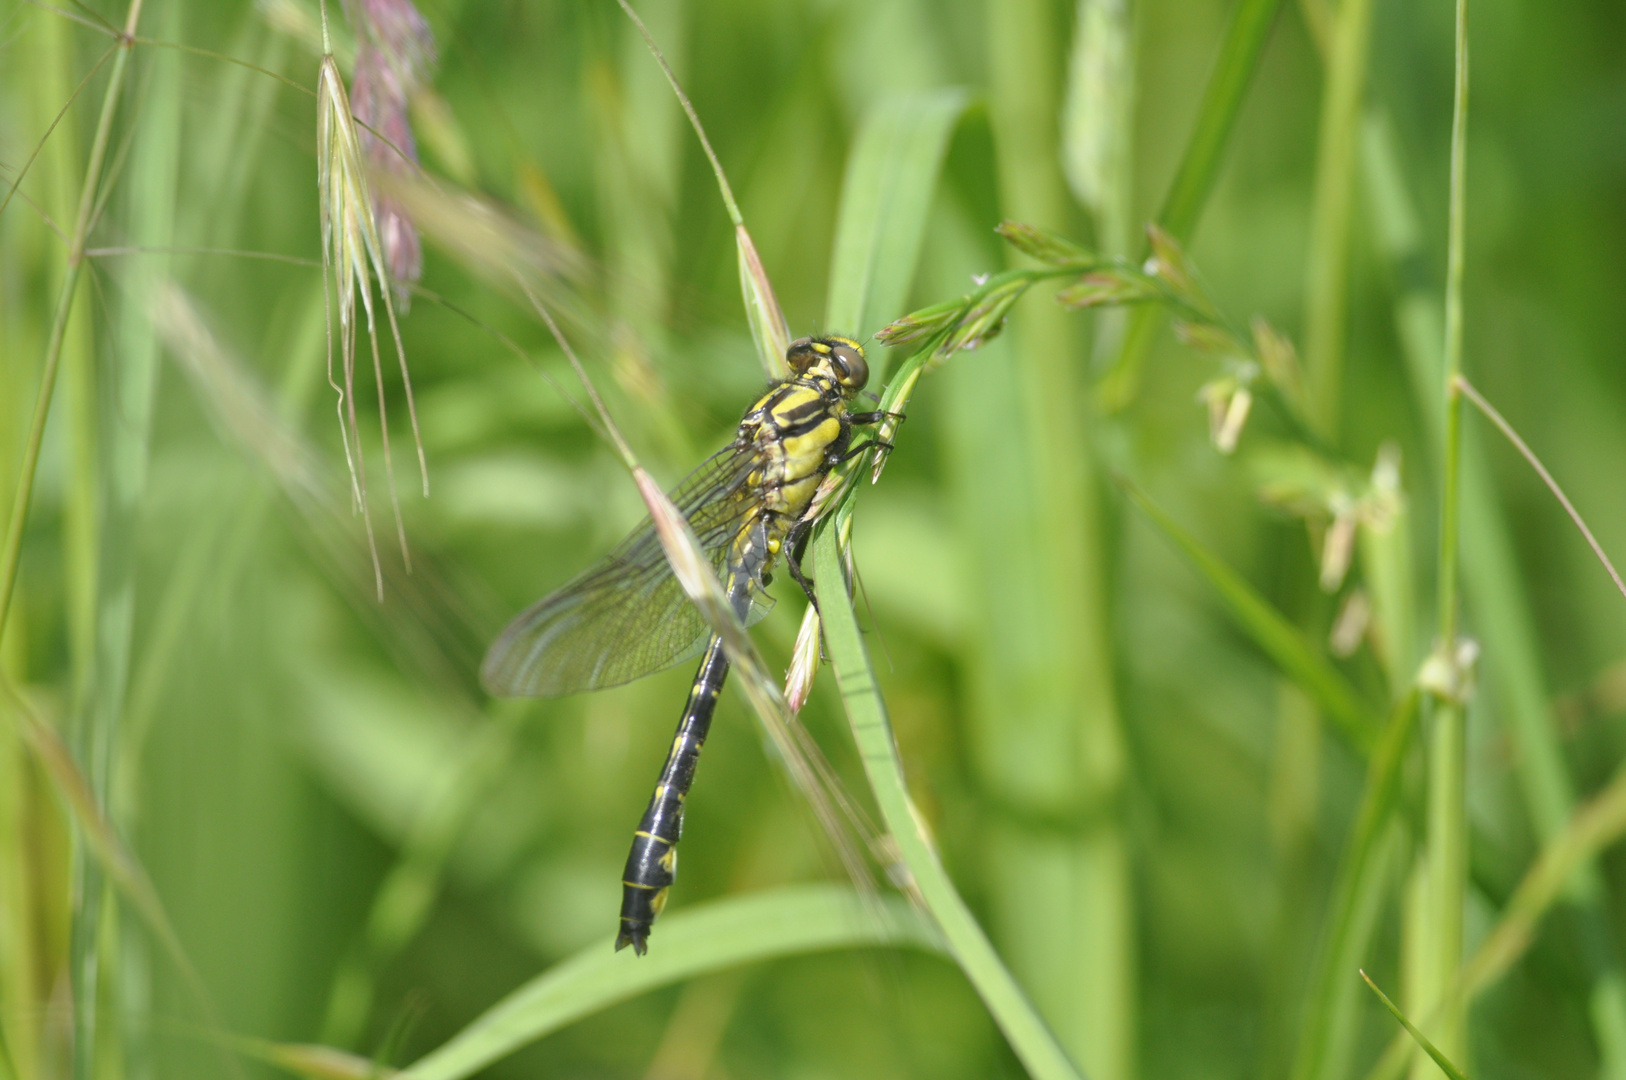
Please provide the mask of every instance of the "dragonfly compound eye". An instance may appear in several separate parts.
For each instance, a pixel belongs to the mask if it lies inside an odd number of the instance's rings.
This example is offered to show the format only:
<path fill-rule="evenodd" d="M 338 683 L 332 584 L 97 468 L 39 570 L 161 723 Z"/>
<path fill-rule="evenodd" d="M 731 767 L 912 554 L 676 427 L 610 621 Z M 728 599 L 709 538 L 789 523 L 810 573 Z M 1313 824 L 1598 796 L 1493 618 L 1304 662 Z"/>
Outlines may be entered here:
<path fill-rule="evenodd" d="M 786 355 L 787 364 L 793 372 L 800 374 L 806 371 L 820 354 L 820 350 L 816 349 L 814 339 L 810 337 L 804 337 L 792 341 L 787 348 Z"/>
<path fill-rule="evenodd" d="M 855 345 L 837 344 L 831 351 L 832 363 L 843 386 L 854 391 L 861 389 L 867 383 L 869 375 L 868 368 L 861 349 Z"/>

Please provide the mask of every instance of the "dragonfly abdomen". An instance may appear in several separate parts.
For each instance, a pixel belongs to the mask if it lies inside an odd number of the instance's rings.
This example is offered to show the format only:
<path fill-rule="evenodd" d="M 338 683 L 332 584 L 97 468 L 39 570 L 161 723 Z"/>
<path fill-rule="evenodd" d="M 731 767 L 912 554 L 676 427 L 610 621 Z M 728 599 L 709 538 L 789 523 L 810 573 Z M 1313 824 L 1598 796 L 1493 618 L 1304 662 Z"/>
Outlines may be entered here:
<path fill-rule="evenodd" d="M 708 644 L 660 778 L 637 830 L 623 874 L 623 896 L 616 950 L 631 944 L 638 955 L 644 955 L 653 923 L 663 908 L 676 871 L 676 846 L 681 836 L 684 802 L 693 782 L 697 762 L 707 736 L 717 700 L 730 666 L 719 638 L 713 636 Z"/>

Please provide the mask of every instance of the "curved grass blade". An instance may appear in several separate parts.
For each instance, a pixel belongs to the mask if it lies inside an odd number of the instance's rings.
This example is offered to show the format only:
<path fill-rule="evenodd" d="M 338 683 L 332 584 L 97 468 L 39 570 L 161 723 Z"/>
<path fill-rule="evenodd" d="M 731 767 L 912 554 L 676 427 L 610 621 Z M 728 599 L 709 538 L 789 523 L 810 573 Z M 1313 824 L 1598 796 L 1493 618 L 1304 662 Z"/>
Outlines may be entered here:
<path fill-rule="evenodd" d="M 787 377 L 789 372 L 784 359 L 790 338 L 786 322 L 724 171 L 696 111 L 650 31 L 627 0 L 616 0 L 638 30 L 666 78 L 693 128 L 717 180 L 719 192 L 735 230 L 737 255 L 747 318 L 760 358 L 769 377 L 776 380 Z"/>
<path fill-rule="evenodd" d="M 1601 793 L 1579 808 L 1543 849 L 1503 907 L 1502 914 L 1463 969 L 1453 991 L 1466 1006 L 1505 975 L 1534 941 L 1537 924 L 1554 903 L 1574 895 L 1579 876 L 1608 848 L 1626 836 L 1626 767 L 1622 767 Z M 1416 1049 L 1403 1035 L 1397 1035 L 1368 1076 L 1368 1080 L 1398 1080 Z M 1433 1013 L 1425 1018 L 1425 1026 L 1431 1026 L 1437 1018 Z"/>
<path fill-rule="evenodd" d="M 1236 9 L 1205 93 L 1201 110 L 1177 172 L 1156 222 L 1181 242 L 1188 241 L 1216 178 L 1227 141 L 1282 0 L 1243 0 Z M 1101 400 L 1108 409 L 1123 408 L 1135 395 L 1141 366 L 1157 323 L 1158 310 L 1148 307 L 1133 311 L 1123 343 L 1112 369 L 1101 385 Z"/>
<path fill-rule="evenodd" d="M 176 969 L 191 1004 L 209 1032 L 224 1030 L 214 1000 L 183 944 L 147 871 L 104 812 L 91 785 L 55 729 L 0 675 L 0 718 L 11 720 L 18 735 L 67 808 L 84 841 L 87 854 L 138 915 Z"/>
<path fill-rule="evenodd" d="M 1389 828 L 1398 795 L 1401 769 L 1413 740 L 1421 695 L 1414 687 L 1395 704 L 1370 762 L 1361 803 L 1336 874 L 1333 897 L 1309 986 L 1309 995 L 1292 1075 L 1295 1080 L 1311 1080 L 1338 1074 L 1333 1062 L 1353 1020 L 1353 995 L 1347 992 L 1347 970 L 1358 963 L 1372 928 L 1371 913 L 1362 910 L 1368 898 L 1379 891 L 1386 871 L 1379 844 Z"/>
<path fill-rule="evenodd" d="M 808 952 L 860 946 L 895 945 L 939 952 L 944 946 L 934 928 L 902 901 L 890 899 L 877 904 L 844 887 L 821 885 L 775 889 L 667 913 L 661 922 L 661 946 L 642 958 L 609 950 L 605 942 L 596 942 L 518 989 L 404 1073 L 418 1080 L 454 1080 L 468 1076 L 517 1049 L 583 1017 L 649 990 L 745 963 Z"/>
<path fill-rule="evenodd" d="M 1379 727 L 1374 712 L 1331 662 L 1309 645 L 1297 629 L 1218 556 L 1177 523 L 1133 483 L 1122 480 L 1127 495 L 1188 558 L 1217 591 L 1231 616 L 1256 645 L 1315 702 L 1341 733 L 1363 756 L 1373 752 Z"/>
<path fill-rule="evenodd" d="M 827 520 L 814 539 L 815 577 L 825 628 L 825 641 L 871 787 L 910 878 L 909 887 L 940 927 L 949 951 L 973 985 L 1031 1076 L 1039 1080 L 1080 1080 L 1081 1075 L 1007 969 L 953 885 L 909 795 L 884 704 L 880 696 L 846 588 L 837 541 L 839 523 Z"/>
<path fill-rule="evenodd" d="M 1362 969 L 1359 976 L 1377 996 L 1386 1008 L 1446 1074 L 1452 1080 L 1467 1080 L 1466 1076 L 1415 1026 L 1406 1017 Z"/>
<path fill-rule="evenodd" d="M 959 88 L 949 88 L 893 96 L 882 100 L 866 114 L 850 153 L 844 178 L 827 292 L 826 327 L 862 335 L 870 320 L 900 315 L 914 274 L 940 167 L 951 135 L 965 108 L 968 95 Z M 873 374 L 877 379 L 884 373 L 877 367 Z"/>
<path fill-rule="evenodd" d="M 1564 830 L 1546 845 L 1504 907 L 1502 917 L 1485 938 L 1464 970 L 1463 979 L 1469 997 L 1488 987 L 1507 972 L 1533 941 L 1536 925 L 1549 907 L 1572 890 L 1575 872 L 1626 835 L 1626 767 L 1621 768 L 1603 791 L 1577 810 Z"/>

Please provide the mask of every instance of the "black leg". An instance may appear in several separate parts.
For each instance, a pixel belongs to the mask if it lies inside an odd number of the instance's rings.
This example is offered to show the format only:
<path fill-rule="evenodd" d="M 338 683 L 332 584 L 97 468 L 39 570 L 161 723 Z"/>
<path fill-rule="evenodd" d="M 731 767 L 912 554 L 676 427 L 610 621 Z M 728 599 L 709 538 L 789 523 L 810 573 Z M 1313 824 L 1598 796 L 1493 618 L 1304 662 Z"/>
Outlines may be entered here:
<path fill-rule="evenodd" d="M 888 411 L 873 411 L 860 413 L 850 413 L 849 418 L 854 424 L 862 426 L 875 424 L 889 418 L 901 421 L 907 418 L 906 414 Z"/>
<path fill-rule="evenodd" d="M 794 525 L 787 536 L 784 546 L 787 568 L 793 579 L 802 589 L 816 612 L 819 608 L 812 584 L 804 575 L 801 564 L 811 532 L 813 521 L 804 517 Z"/>
<path fill-rule="evenodd" d="M 858 456 L 871 449 L 877 449 L 889 451 L 895 448 L 891 442 L 872 437 L 861 444 L 848 448 L 845 452 L 831 460 L 832 465 L 839 464 Z"/>

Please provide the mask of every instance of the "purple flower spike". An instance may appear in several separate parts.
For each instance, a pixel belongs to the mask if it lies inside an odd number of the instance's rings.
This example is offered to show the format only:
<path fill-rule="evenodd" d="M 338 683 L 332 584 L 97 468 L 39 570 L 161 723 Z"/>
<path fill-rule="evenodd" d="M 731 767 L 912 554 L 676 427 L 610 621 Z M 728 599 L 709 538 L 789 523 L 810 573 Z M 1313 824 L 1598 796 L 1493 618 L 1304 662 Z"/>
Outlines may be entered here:
<path fill-rule="evenodd" d="M 429 24 L 408 0 L 349 0 L 346 6 L 359 39 L 353 74 L 351 99 L 355 117 L 361 122 L 360 143 L 372 169 L 407 174 L 417 166 L 418 155 L 407 112 L 412 94 L 427 77 L 437 55 Z M 422 251 L 418 231 L 402 205 L 375 191 L 376 223 L 397 304 L 404 313 L 409 305 L 410 287 L 422 274 Z"/>

